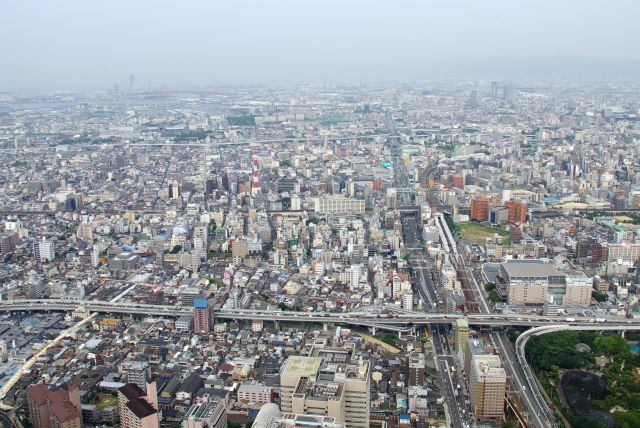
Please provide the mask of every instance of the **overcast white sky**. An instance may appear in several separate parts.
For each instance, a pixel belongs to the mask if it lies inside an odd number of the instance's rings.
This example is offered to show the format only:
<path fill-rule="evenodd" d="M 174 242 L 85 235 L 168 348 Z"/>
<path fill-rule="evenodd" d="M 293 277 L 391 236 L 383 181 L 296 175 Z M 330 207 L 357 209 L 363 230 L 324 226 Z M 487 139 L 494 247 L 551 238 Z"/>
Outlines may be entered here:
<path fill-rule="evenodd" d="M 458 0 L 444 1 L 306 0 L 204 1 L 112 0 L 98 1 L 21 0 L 0 2 L 0 37 L 1 43 L 0 90 L 51 89 L 108 89 L 117 84 L 127 88 L 129 74 L 135 74 L 139 87 L 169 85 L 224 85 L 284 82 L 396 80 L 430 78 L 428 64 L 456 64 L 461 59 L 566 56 L 612 60 L 640 60 L 640 1 L 564 0 Z"/>

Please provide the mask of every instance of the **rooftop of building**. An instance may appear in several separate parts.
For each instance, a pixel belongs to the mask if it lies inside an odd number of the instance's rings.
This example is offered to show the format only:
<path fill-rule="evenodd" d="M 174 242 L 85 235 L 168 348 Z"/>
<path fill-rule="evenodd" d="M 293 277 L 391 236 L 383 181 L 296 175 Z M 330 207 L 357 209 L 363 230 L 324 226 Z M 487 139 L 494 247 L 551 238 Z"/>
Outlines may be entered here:
<path fill-rule="evenodd" d="M 194 299 L 194 307 L 200 309 L 207 309 L 208 305 L 208 303 L 206 299 Z"/>
<path fill-rule="evenodd" d="M 51 412 L 59 422 L 65 422 L 73 419 L 79 417 L 81 413 L 81 409 L 77 407 L 71 402 L 69 392 L 64 389 L 60 389 L 50 390 L 48 386 L 44 384 L 31 385 L 27 390 L 28 394 L 38 406 L 42 406 L 49 402 L 50 404 Z"/>
<path fill-rule="evenodd" d="M 530 260 L 509 260 L 503 263 L 502 262 L 502 267 L 507 274 L 511 277 L 534 277 L 545 278 L 551 276 L 559 276 L 563 274 L 552 264 L 536 259 L 532 259 Z"/>
<path fill-rule="evenodd" d="M 134 414 L 137 418 L 141 419 L 146 417 L 157 413 L 156 409 L 147 401 L 143 398 L 135 398 L 129 400 L 126 405 Z"/>
<path fill-rule="evenodd" d="M 318 357 L 291 356 L 287 360 L 283 371 L 283 375 L 292 376 L 309 376 L 318 372 L 319 369 L 322 362 L 322 358 Z"/>
<path fill-rule="evenodd" d="M 118 389 L 119 392 L 121 393 L 129 400 L 135 399 L 144 396 L 145 392 L 137 385 L 132 383 L 128 383 Z"/>

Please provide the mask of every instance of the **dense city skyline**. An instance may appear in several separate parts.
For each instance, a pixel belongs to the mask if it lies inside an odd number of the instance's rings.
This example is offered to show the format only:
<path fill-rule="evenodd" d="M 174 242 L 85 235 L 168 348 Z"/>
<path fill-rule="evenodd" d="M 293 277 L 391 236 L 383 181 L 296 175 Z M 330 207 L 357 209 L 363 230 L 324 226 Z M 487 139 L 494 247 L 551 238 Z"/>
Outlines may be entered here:
<path fill-rule="evenodd" d="M 640 51 L 640 2 L 463 0 L 454 2 L 276 1 L 61 1 L 17 2 L 0 6 L 0 37 L 4 42 L 0 89 L 0 428 L 640 428 Z"/>

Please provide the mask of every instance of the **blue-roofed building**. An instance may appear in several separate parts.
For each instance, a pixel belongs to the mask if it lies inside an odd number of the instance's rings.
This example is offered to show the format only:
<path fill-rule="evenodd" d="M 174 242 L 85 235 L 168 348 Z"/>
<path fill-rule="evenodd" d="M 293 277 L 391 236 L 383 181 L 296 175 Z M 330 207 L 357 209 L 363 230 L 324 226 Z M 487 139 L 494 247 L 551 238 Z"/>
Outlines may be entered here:
<path fill-rule="evenodd" d="M 193 316 L 194 328 L 194 332 L 197 334 L 208 334 L 210 330 L 212 319 L 212 315 L 209 310 L 208 303 L 206 299 L 194 299 L 194 312 Z"/>
<path fill-rule="evenodd" d="M 194 307 L 196 308 L 203 309 L 207 309 L 208 305 L 208 304 L 206 299 L 194 299 Z"/>

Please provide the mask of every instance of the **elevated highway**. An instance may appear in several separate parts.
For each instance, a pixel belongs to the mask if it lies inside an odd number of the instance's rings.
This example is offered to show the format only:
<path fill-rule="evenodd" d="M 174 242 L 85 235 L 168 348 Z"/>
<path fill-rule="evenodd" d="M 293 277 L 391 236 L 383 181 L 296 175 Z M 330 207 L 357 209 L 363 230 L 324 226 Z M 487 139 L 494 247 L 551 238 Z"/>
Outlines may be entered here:
<path fill-rule="evenodd" d="M 570 318 L 535 315 L 484 313 L 471 314 L 406 311 L 375 313 L 361 311 L 341 313 L 303 312 L 272 310 L 219 310 L 214 312 L 214 318 L 221 319 L 256 320 L 307 323 L 341 323 L 347 325 L 361 326 L 398 331 L 416 326 L 436 324 L 452 324 L 456 319 L 465 318 L 471 326 L 503 327 L 508 326 L 536 327 L 553 326 L 563 324 L 579 327 L 583 326 L 599 328 L 608 327 L 623 329 L 640 329 L 640 320 L 629 319 L 621 317 L 610 317 L 605 319 L 585 318 Z M 0 312 L 75 311 L 81 306 L 88 311 L 94 313 L 174 317 L 193 314 L 193 309 L 189 307 L 122 302 L 90 301 L 49 299 L 26 299 L 0 301 Z"/>

